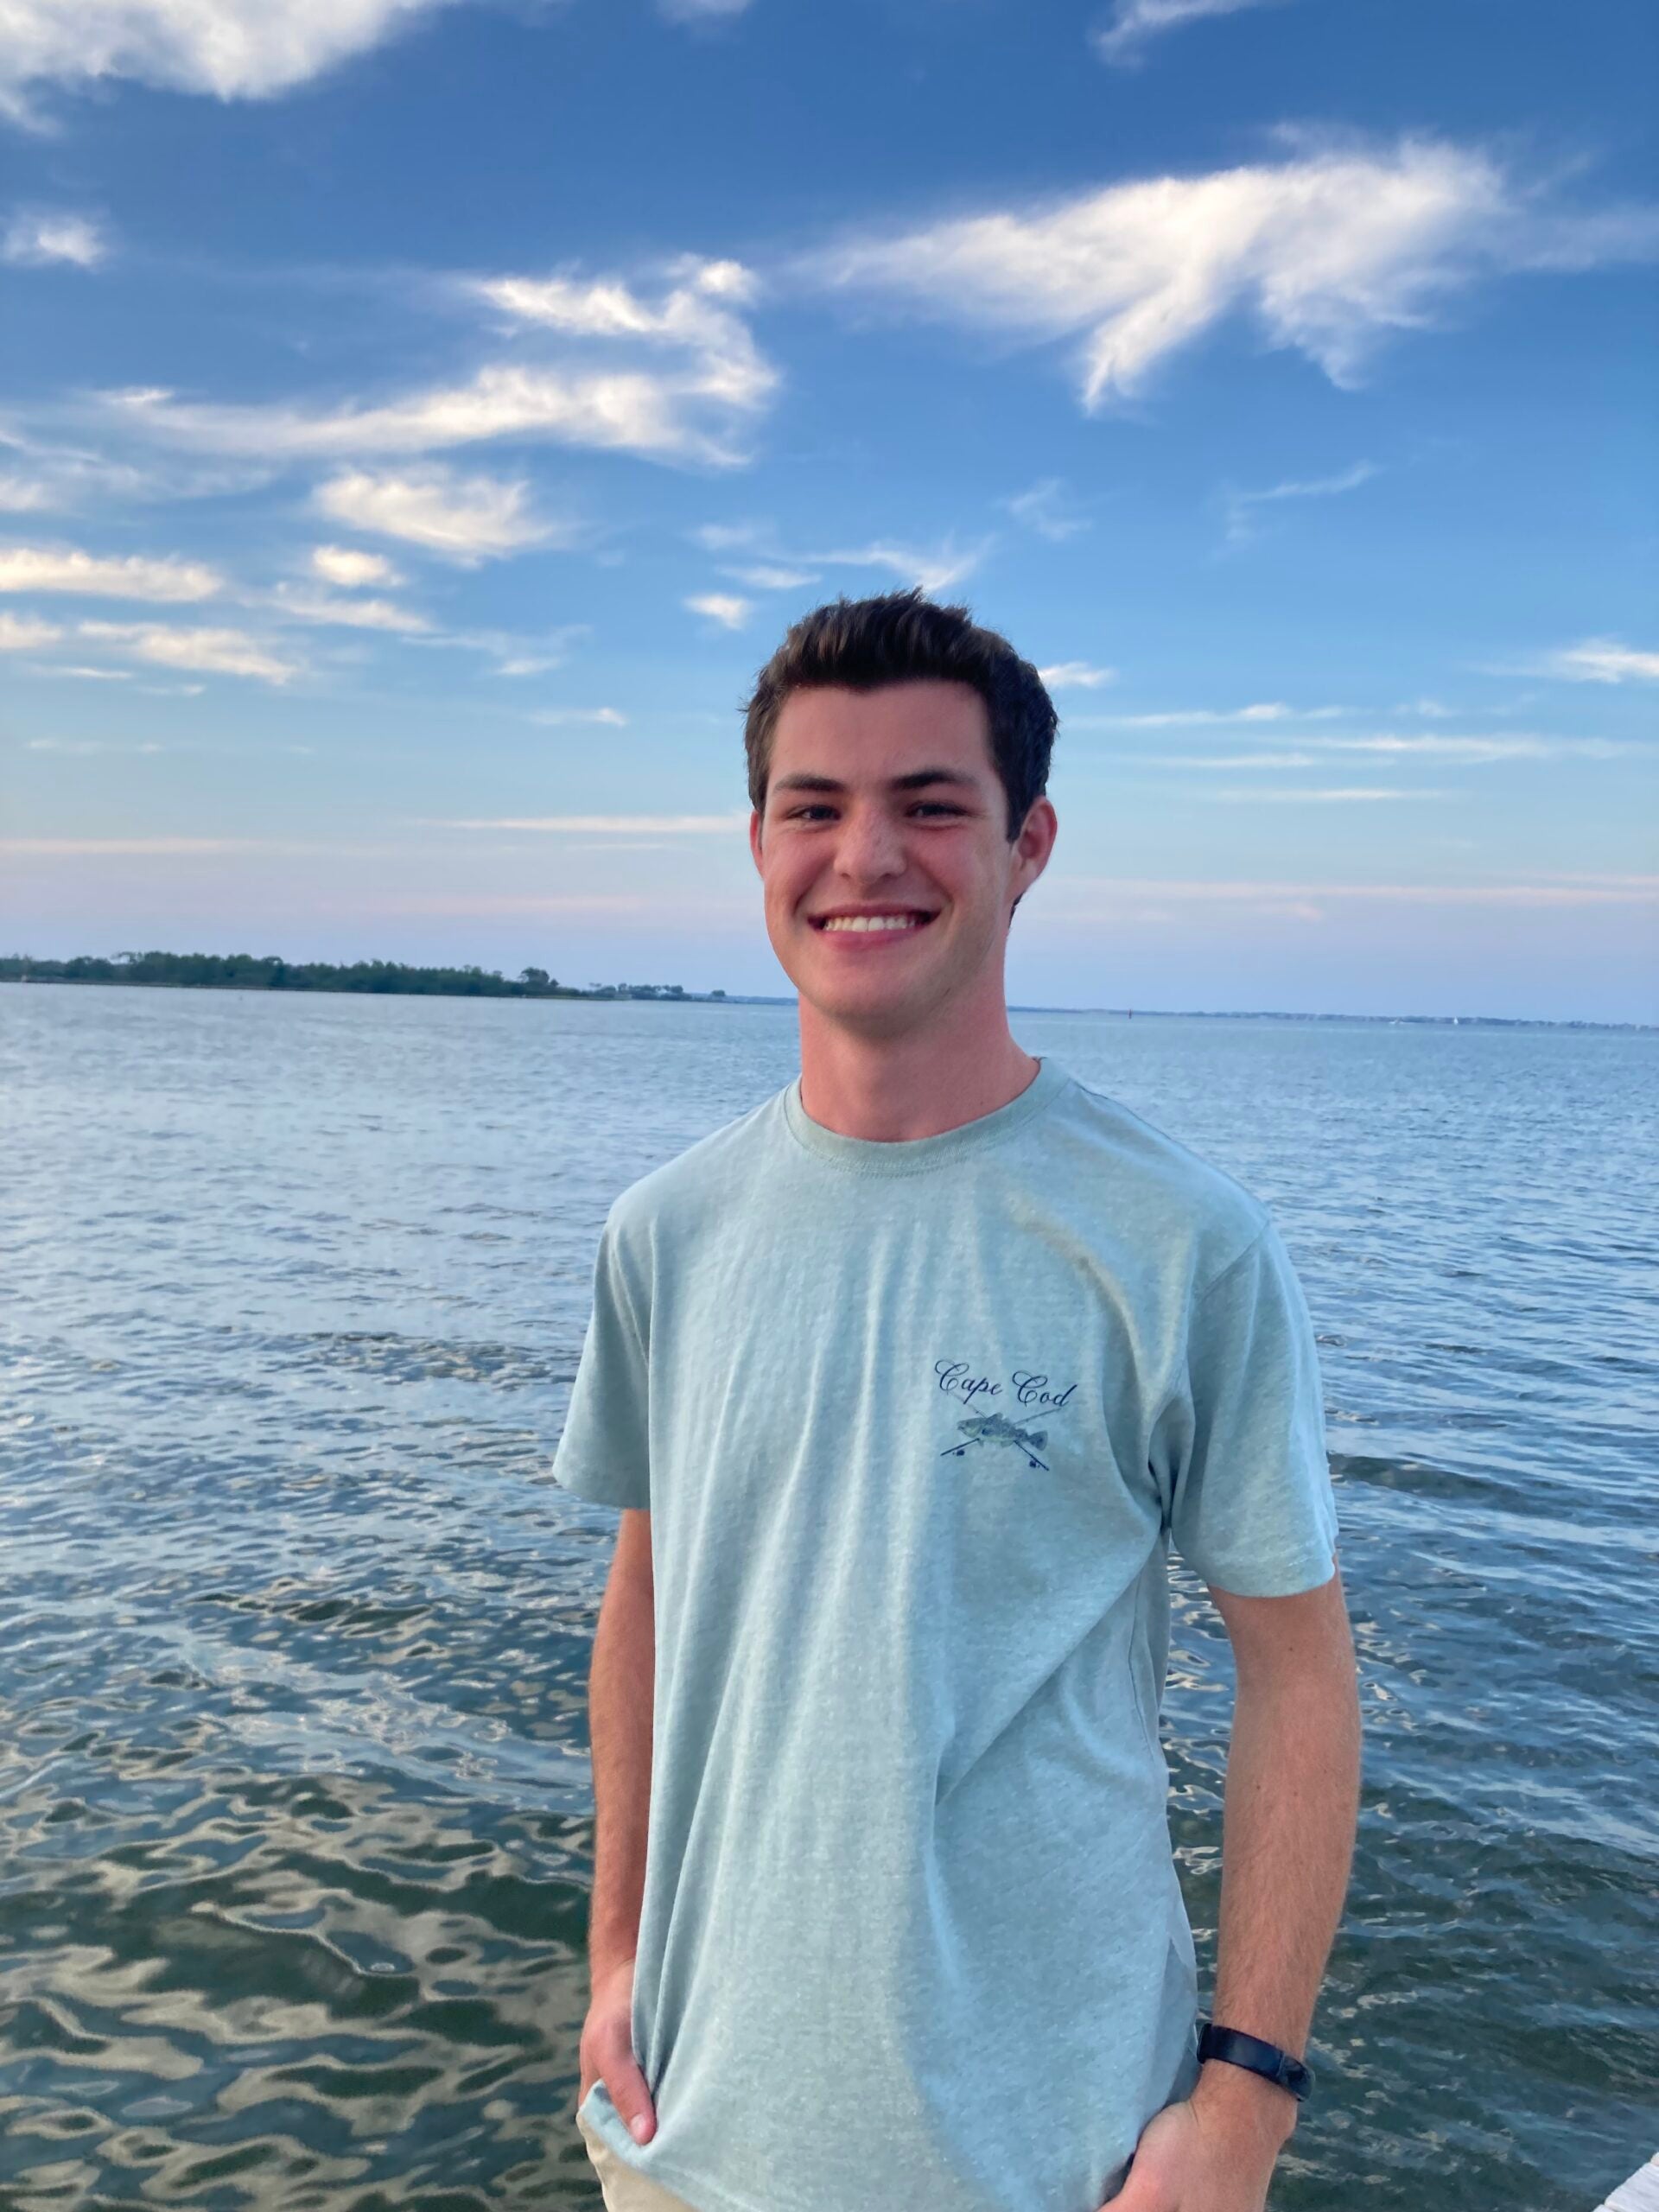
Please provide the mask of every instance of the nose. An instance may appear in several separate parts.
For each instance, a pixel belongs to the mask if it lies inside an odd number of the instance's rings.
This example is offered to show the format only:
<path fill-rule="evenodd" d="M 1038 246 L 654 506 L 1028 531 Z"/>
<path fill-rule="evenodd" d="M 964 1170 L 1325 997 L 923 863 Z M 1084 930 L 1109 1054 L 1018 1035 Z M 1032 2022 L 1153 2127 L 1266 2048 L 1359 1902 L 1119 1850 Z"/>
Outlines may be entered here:
<path fill-rule="evenodd" d="M 880 805 L 854 804 L 845 812 L 836 842 L 835 862 L 836 872 L 853 884 L 870 884 L 903 873 L 907 861 L 901 829 Z"/>

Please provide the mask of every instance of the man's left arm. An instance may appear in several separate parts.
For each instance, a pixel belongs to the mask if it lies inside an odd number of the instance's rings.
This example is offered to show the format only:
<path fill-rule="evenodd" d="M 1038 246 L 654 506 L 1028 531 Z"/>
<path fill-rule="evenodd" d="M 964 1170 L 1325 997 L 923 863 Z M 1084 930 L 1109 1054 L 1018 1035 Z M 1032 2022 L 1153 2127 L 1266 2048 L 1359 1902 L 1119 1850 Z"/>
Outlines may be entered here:
<path fill-rule="evenodd" d="M 1343 1914 L 1357 1820 L 1362 1735 L 1354 1651 L 1338 1573 L 1324 1585 L 1288 1597 L 1245 1597 L 1209 1586 L 1233 1644 L 1237 1687 L 1225 1779 L 1222 1880 L 1213 2019 L 1303 2056 L 1331 1945 Z M 1142 2133 L 1128 2180 L 1112 2203 L 1116 2212 L 1263 2212 L 1272 2169 L 1297 2120 L 1294 2097 L 1268 2080 L 1223 2060 L 1205 2061 L 1191 2098 L 1158 2113 Z"/>

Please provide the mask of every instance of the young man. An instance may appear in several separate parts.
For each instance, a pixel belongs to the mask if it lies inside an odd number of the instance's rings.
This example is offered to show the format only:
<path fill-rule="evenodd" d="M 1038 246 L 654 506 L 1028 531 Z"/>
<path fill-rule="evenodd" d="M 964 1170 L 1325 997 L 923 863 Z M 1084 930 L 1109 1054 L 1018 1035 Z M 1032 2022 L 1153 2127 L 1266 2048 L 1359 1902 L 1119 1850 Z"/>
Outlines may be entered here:
<path fill-rule="evenodd" d="M 623 1193 L 601 1239 L 592 1319 L 554 1471 L 575 1493 L 624 1509 L 589 1683 L 598 1823 L 579 2121 L 613 2212 L 1258 2212 L 1306 2082 L 1298 2067 L 1347 1884 L 1357 1798 L 1359 1719 L 1312 1324 L 1280 1234 L 1263 1205 L 1227 1175 L 1012 1037 L 1003 987 L 1009 920 L 1050 857 L 1058 825 L 1045 791 L 1055 714 L 1036 672 L 998 636 L 913 593 L 824 607 L 797 624 L 760 676 L 747 717 L 753 845 L 772 945 L 799 993 L 800 1077 Z M 1237 1657 L 1213 2028 L 1199 2031 L 1193 1946 L 1171 1853 L 1158 1718 L 1167 1652 L 1169 1541 L 1210 1586 Z"/>

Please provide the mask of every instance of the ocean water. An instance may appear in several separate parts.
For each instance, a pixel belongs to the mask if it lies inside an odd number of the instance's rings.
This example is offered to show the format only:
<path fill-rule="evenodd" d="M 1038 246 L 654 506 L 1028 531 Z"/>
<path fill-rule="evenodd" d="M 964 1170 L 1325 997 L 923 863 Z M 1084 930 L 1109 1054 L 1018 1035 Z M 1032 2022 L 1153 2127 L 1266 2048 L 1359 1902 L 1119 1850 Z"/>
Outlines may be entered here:
<path fill-rule="evenodd" d="M 580 1348 L 594 1237 L 618 1188 L 788 1080 L 796 1067 L 793 1008 L 254 995 L 39 986 L 0 990 L 0 2206 L 553 2212 L 600 2202 L 574 2121 L 593 1820 L 584 1709 L 589 1646 L 617 1517 L 558 1491 L 546 1473 Z M 1236 1174 L 1274 1209 L 1317 1321 L 1365 1724 L 1364 1796 L 1352 1883 L 1308 2053 L 1318 2083 L 1273 2184 L 1273 2212 L 1586 2212 L 1659 2145 L 1659 1037 L 1634 1033 L 1018 1014 L 1015 1033 Z M 1208 1993 L 1231 1673 L 1221 1624 L 1177 1561 L 1166 1738 L 1172 1831 Z"/>

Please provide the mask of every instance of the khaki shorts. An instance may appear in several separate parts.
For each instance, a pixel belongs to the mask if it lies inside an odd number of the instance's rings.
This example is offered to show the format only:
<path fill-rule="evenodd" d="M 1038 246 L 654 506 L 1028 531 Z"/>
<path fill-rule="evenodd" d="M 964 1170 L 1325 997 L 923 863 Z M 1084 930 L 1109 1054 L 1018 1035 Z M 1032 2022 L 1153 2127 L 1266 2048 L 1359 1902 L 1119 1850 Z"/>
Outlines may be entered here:
<path fill-rule="evenodd" d="M 684 2201 L 626 2164 L 578 2112 L 577 2121 L 589 2158 L 599 2177 L 607 2212 L 694 2212 Z"/>

